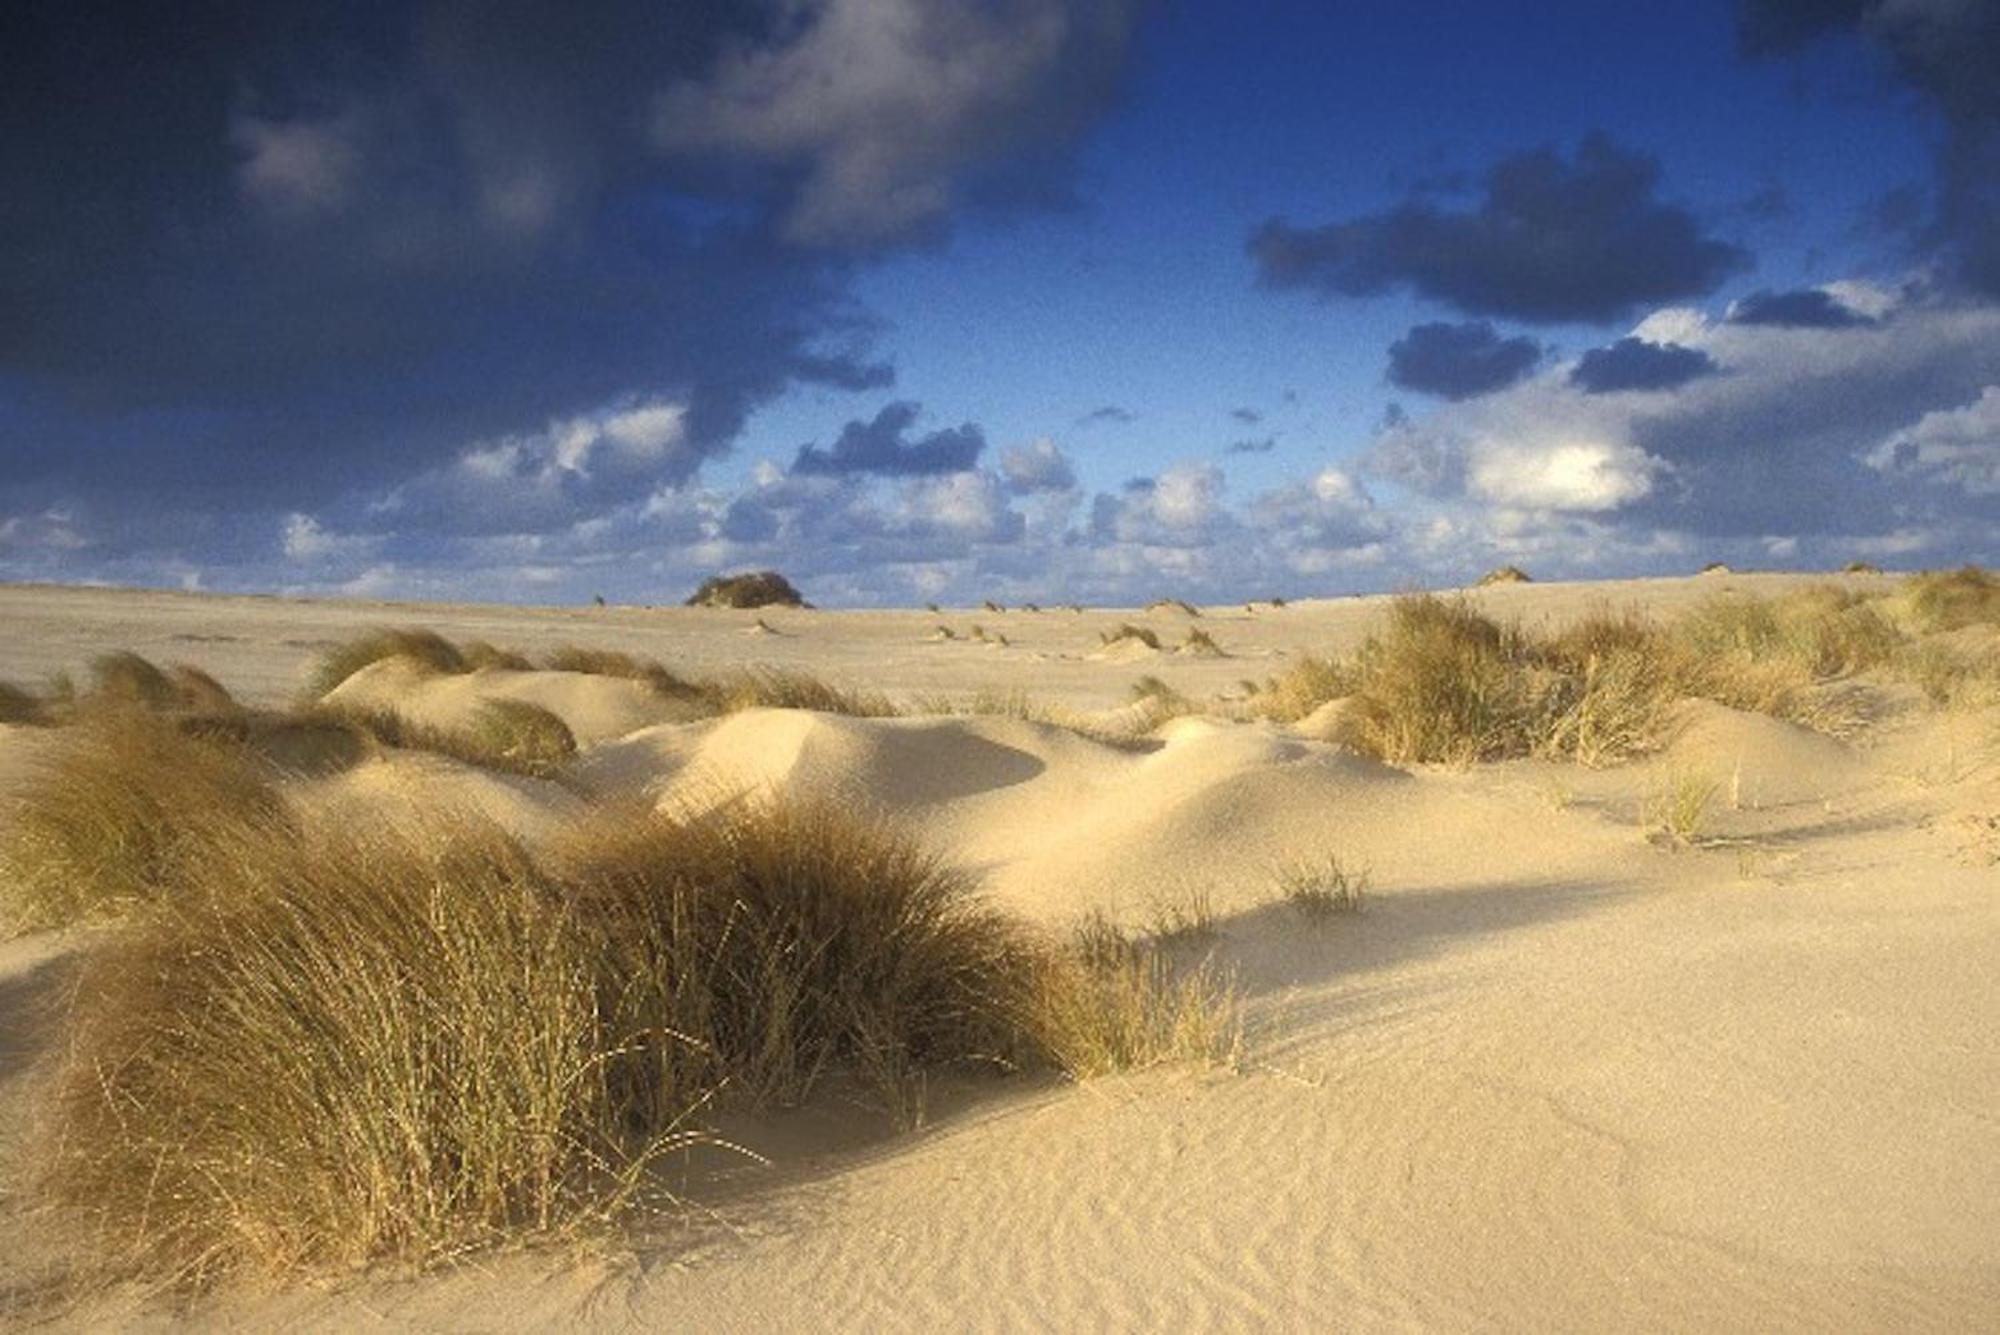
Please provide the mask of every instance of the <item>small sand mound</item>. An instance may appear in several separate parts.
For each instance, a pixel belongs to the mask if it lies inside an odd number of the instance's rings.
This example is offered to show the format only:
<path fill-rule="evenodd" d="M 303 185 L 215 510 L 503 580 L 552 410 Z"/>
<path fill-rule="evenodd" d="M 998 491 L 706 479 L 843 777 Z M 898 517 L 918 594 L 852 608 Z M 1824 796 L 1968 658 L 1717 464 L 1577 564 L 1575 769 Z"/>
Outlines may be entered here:
<path fill-rule="evenodd" d="M 1160 657 L 1163 652 L 1156 643 L 1150 644 L 1135 636 L 1121 636 L 1110 641 L 1087 656 L 1094 661 L 1117 663 L 1127 663 L 1147 661 Z"/>
<path fill-rule="evenodd" d="M 1796 724 L 1704 700 L 1687 700 L 1677 707 L 1673 739 L 1657 763 L 1658 767 L 1696 771 L 1731 786 L 1740 805 L 1752 807 L 1814 801 L 1865 786 L 1869 776 L 1864 762 L 1849 745 Z"/>
<path fill-rule="evenodd" d="M 449 729 L 467 727 L 484 701 L 510 698 L 539 706 L 559 716 L 581 747 L 662 722 L 683 721 L 690 715 L 690 704 L 662 699 L 641 681 L 597 674 L 546 670 L 522 672 L 495 668 L 451 676 L 431 675 L 400 660 L 388 659 L 366 666 L 326 696 L 329 702 L 390 710 L 413 722 Z"/>
<path fill-rule="evenodd" d="M 363 823 L 406 821 L 463 813 L 491 820 L 524 842 L 537 843 L 580 815 L 585 807 L 582 798 L 553 783 L 486 771 L 442 757 L 417 753 L 395 753 L 289 790 L 294 801 L 339 820 Z"/>
<path fill-rule="evenodd" d="M 1327 701 L 1291 725 L 1292 731 L 1300 736 L 1324 743 L 1348 745 L 1354 740 L 1358 726 L 1357 706 L 1351 697 L 1341 696 Z"/>

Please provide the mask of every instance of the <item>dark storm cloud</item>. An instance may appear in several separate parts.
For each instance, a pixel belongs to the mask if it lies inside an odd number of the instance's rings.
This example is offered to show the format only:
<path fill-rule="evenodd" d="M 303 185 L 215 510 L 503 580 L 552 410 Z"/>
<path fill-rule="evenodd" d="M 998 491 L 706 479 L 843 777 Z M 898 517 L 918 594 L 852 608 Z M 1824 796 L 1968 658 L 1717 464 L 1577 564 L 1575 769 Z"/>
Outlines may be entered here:
<path fill-rule="evenodd" d="M 1271 452 L 1277 444 L 1276 436 L 1266 436 L 1261 438 L 1245 439 L 1233 442 L 1226 447 L 1226 453 L 1232 455 L 1262 454 Z"/>
<path fill-rule="evenodd" d="M 884 476 L 924 476 L 963 471 L 974 467 L 986 443 L 981 429 L 969 423 L 913 439 L 906 438 L 921 410 L 918 404 L 901 400 L 884 407 L 871 422 L 849 421 L 829 450 L 811 444 L 800 448 L 791 469 L 794 474 L 833 476 L 864 474 Z"/>
<path fill-rule="evenodd" d="M 1948 131 L 1937 161 L 1937 201 L 1925 240 L 1949 259 L 1960 281 L 1986 296 L 2000 295 L 2000 76 L 2000 7 L 1989 0 L 1744 0 L 1739 15 L 1739 43 L 1746 56 L 1766 58 L 1785 54 L 1816 38 L 1838 33 L 1854 33 L 1887 52 L 1898 77 L 1937 107 Z"/>
<path fill-rule="evenodd" d="M 833 237 L 798 245 L 785 236 L 822 164 L 866 157 L 909 189 L 911 234 L 935 235 L 954 203 L 950 186 L 998 153 L 1056 153 L 1107 93 L 1129 18 L 1124 4 L 1101 5 L 1059 41 L 1025 46 L 996 28 L 972 55 L 908 43 L 891 54 L 912 80 L 934 75 L 926 106 L 948 115 L 916 141 L 857 114 L 775 165 L 754 143 L 684 152 L 655 133 L 659 98 L 728 103 L 746 67 L 792 59 L 857 0 L 790 5 L 607 3 L 580 9 L 528 3 L 331 6 L 280 0 L 168 7 L 87 0 L 24 0 L 0 8 L 0 502 L 57 494 L 88 495 L 110 509 L 306 507 L 443 466 L 465 447 L 641 394 L 684 404 L 687 447 L 664 457 L 657 482 L 676 483 L 732 441 L 749 411 L 800 379 L 851 390 L 887 387 L 893 370 L 871 361 L 845 286 L 856 259 L 906 235 L 882 218 L 848 249 Z M 952 31 L 997 22 L 969 0 L 920 5 L 925 23 Z M 1035 103 L 1047 89 L 1061 114 Z"/>
<path fill-rule="evenodd" d="M 1629 336 L 1609 346 L 1586 351 L 1568 376 L 1570 384 L 1590 394 L 1674 388 L 1714 372 L 1719 368 L 1705 351 L 1669 343 L 1657 343 Z"/>
<path fill-rule="evenodd" d="M 1428 323 L 1416 326 L 1389 347 L 1388 381 L 1397 386 L 1457 401 L 1503 389 L 1525 377 L 1541 359 L 1542 349 L 1535 340 L 1525 337 L 1503 338 L 1488 321 L 1457 323 Z"/>
<path fill-rule="evenodd" d="M 1819 289 L 1802 289 L 1782 292 L 1760 291 L 1752 293 L 1734 304 L 1728 316 L 1729 322 L 1737 324 L 1820 329 L 1850 328 L 1874 323 L 1870 318 L 1845 306 L 1829 293 Z"/>
<path fill-rule="evenodd" d="M 1364 297 L 1406 288 L 1466 311 L 1533 322 L 1610 321 L 1641 306 L 1704 295 L 1750 262 L 1746 251 L 1706 236 L 1692 214 L 1656 198 L 1661 166 L 1650 156 L 1622 149 L 1601 132 L 1585 136 L 1572 161 L 1547 148 L 1506 157 L 1487 174 L 1484 199 L 1470 211 L 1452 212 L 1414 195 L 1390 211 L 1303 229 L 1274 218 L 1255 231 L 1247 245 L 1265 287 Z"/>

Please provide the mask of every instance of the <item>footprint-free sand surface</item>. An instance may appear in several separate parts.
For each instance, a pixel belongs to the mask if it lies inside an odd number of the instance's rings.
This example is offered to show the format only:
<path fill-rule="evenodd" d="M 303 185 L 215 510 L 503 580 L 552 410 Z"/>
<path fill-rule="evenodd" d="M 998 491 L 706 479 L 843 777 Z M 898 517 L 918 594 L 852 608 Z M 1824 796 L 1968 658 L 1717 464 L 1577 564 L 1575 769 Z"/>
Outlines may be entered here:
<path fill-rule="evenodd" d="M 775 709 L 678 722 L 632 682 L 537 671 L 422 679 L 391 663 L 366 669 L 342 690 L 444 723 L 495 695 L 529 699 L 562 714 L 584 747 L 576 774 L 588 796 L 696 803 L 748 786 L 829 795 L 880 809 L 980 875 L 990 896 L 1056 926 L 1093 908 L 1142 924 L 1158 904 L 1205 892 L 1219 917 L 1213 957 L 1244 989 L 1249 1036 L 1238 1068 L 1163 1070 L 1072 1085 L 1023 1077 L 958 1080 L 931 1090 L 925 1127 L 895 1135 L 833 1096 L 747 1127 L 772 1162 L 688 1170 L 692 1208 L 608 1252 L 491 1256 L 421 1279 L 368 1276 L 305 1288 L 231 1287 L 186 1310 L 116 1292 L 53 1308 L 33 1290 L 50 1244 L 11 1200 L 0 1241 L 0 1310 L 75 1327 L 802 1330 L 1274 1328 L 1977 1329 L 2000 1322 L 2000 714 L 1933 711 L 1886 687 L 1868 729 L 1849 742 L 1706 702 L 1687 702 L 1665 754 L 1608 770 L 1523 760 L 1462 769 L 1388 767 L 1279 724 L 1183 717 L 1128 747 L 1005 716 L 858 719 Z M 114 647 L 201 666 L 253 703 L 290 699 L 317 653 L 367 625 L 418 625 L 533 652 L 567 642 L 628 650 L 698 673 L 749 663 L 798 667 L 900 697 L 1019 690 L 1080 711 L 1117 708 L 1142 674 L 1220 704 L 1302 652 L 1351 649 L 1383 604 L 1368 598 L 1183 611 L 750 612 L 391 605 L 20 587 L 0 589 L 0 678 L 30 683 Z M 295 785 L 295 798 L 379 817 L 438 802 L 479 810 L 536 840 L 585 800 L 563 786 L 490 775 L 434 757 L 400 756 Z M 41 934 L 0 944 L 0 1151 L 17 1177 L 76 937 Z M 1603 601 L 1668 613 L 1723 590 L 1780 593 L 1799 577 L 1732 576 L 1590 585 L 1514 585 L 1477 594 L 1491 612 L 1555 625 Z M 1312 927 L 1274 899 L 1279 867 L 1327 853 L 1370 872 L 1364 911 Z M 1676 849 L 1643 838 L 1637 808 L 1667 774 L 1694 771 L 1723 785 L 1702 841 Z M 1100 633 L 1128 620 L 1156 631 L 1163 650 L 1101 657 Z M 0 728 L 0 789 L 12 788 L 39 736 Z M 1198 624 L 1227 657 L 1172 652 Z"/>

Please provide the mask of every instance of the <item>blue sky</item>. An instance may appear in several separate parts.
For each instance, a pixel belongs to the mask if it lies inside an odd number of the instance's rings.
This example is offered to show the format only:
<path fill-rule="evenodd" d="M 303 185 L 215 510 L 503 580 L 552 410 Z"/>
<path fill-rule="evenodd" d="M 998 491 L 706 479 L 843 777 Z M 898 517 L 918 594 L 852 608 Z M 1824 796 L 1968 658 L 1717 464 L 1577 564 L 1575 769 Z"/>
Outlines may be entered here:
<path fill-rule="evenodd" d="M 1647 7 L 1588 3 L 1226 6 L 1110 0 L 779 0 L 738 4 L 547 6 L 212 4 L 170 22 L 142 6 L 27 2 L 0 23 L 0 576 L 540 602 L 673 599 L 712 569 L 778 566 L 826 603 L 1300 595 L 1460 582 L 1509 559 L 1549 578 L 1676 572 L 1716 559 L 1764 567 L 1992 562 L 2000 535 L 2000 80 L 2000 7 L 1985 0 L 1734 0 Z"/>

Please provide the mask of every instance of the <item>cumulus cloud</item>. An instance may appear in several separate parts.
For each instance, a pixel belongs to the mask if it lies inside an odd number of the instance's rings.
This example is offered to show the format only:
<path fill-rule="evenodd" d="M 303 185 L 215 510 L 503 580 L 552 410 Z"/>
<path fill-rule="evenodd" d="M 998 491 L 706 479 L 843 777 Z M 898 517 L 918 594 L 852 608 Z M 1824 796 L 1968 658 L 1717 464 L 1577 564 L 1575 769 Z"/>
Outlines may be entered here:
<path fill-rule="evenodd" d="M 1535 340 L 1525 337 L 1503 338 L 1488 321 L 1458 323 L 1428 323 L 1415 326 L 1390 346 L 1387 379 L 1394 385 L 1456 401 L 1487 394 L 1514 384 L 1527 375 L 1541 359 L 1543 349 Z"/>
<path fill-rule="evenodd" d="M 1222 470 L 1212 464 L 1186 463 L 1170 468 L 1158 476 L 1132 479 L 1120 494 L 1100 493 L 1093 502 L 1092 532 L 1101 539 L 1157 547 L 1189 547 L 1206 545 L 1215 539 L 1219 526 L 1228 525 L 1230 518 L 1222 503 L 1225 480 Z"/>
<path fill-rule="evenodd" d="M 981 430 L 969 423 L 910 439 L 908 433 L 922 411 L 917 403 L 899 400 L 884 407 L 871 421 L 849 421 L 829 450 L 813 445 L 801 446 L 791 468 L 796 474 L 912 476 L 959 472 L 973 467 L 986 444 Z"/>
<path fill-rule="evenodd" d="M 1706 352 L 1671 342 L 1653 342 L 1629 335 L 1607 347 L 1586 350 L 1569 373 L 1569 383 L 1585 392 L 1595 394 L 1672 389 L 1717 370 L 1716 364 Z"/>
<path fill-rule="evenodd" d="M 1846 303 L 1871 314 L 1867 323 L 1836 328 L 1715 321 L 1690 308 L 1669 308 L 1642 320 L 1629 337 L 1651 347 L 1672 344 L 1700 355 L 1714 370 L 1652 393 L 1600 393 L 1604 364 L 1585 358 L 1490 396 L 1385 421 L 1367 457 L 1370 470 L 1425 497 L 1514 509 L 1614 516 L 1620 524 L 1720 538 L 1819 533 L 1861 535 L 1921 524 L 1945 537 L 1977 521 L 1979 502 L 1964 483 L 1979 477 L 1978 454 L 1962 452 L 1979 419 L 1950 416 L 2000 382 L 2000 306 L 1958 301 L 1914 287 L 1897 296 L 1874 288 L 1836 285 Z M 1912 424 L 1933 412 L 1946 412 L 1925 431 Z M 1918 486 L 1932 474 L 1956 487 Z"/>
<path fill-rule="evenodd" d="M 1505 157 L 1487 174 L 1484 197 L 1472 209 L 1451 212 L 1416 194 L 1389 211 L 1307 228 L 1272 218 L 1253 233 L 1248 247 L 1265 287 L 1366 297 L 1404 288 L 1471 313 L 1534 322 L 1609 321 L 1639 306 L 1706 294 L 1750 262 L 1746 251 L 1705 235 L 1692 213 L 1657 198 L 1661 167 L 1651 156 L 1623 149 L 1602 133 L 1591 133 L 1569 160 L 1548 149 Z"/>
<path fill-rule="evenodd" d="M 1018 494 L 1026 494 L 1071 491 L 1077 486 L 1077 478 L 1068 458 L 1052 440 L 1043 438 L 1024 446 L 1012 447 L 1002 451 L 1000 472 L 1010 490 Z"/>
<path fill-rule="evenodd" d="M 1988 386 L 1970 405 L 1928 412 L 1912 425 L 1895 433 L 1866 456 L 1868 464 L 1879 471 L 1918 478 L 1934 484 L 1956 488 L 1973 497 L 2000 497 L 2000 386 Z"/>
<path fill-rule="evenodd" d="M 771 40 L 735 48 L 713 71 L 674 84 L 658 97 L 651 117 L 654 139 L 664 150 L 747 156 L 787 168 L 797 176 L 783 227 L 792 239 L 813 243 L 871 243 L 935 223 L 945 215 L 961 175 L 982 160 L 1005 155 L 1095 114 L 1116 84 L 1139 6 L 1120 0 L 1006 0 L 818 0 L 786 7 L 788 22 Z"/>

